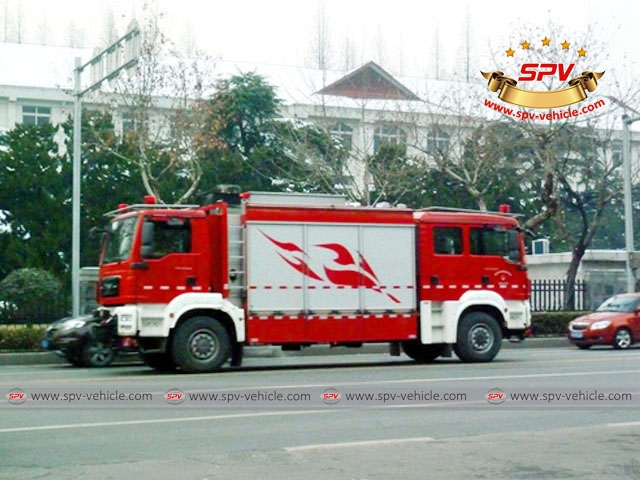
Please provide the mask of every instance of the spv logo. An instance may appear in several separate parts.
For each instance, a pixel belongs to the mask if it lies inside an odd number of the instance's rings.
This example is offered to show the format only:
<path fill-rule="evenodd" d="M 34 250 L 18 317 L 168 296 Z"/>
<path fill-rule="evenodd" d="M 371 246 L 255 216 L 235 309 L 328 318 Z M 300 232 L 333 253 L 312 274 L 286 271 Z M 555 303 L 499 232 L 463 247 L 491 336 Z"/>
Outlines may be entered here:
<path fill-rule="evenodd" d="M 321 396 L 322 401 L 326 404 L 337 404 L 341 399 L 341 394 L 334 388 L 329 388 L 324 391 Z"/>
<path fill-rule="evenodd" d="M 520 43 L 524 57 L 536 50 L 537 56 L 549 57 L 550 61 L 533 63 L 526 58 L 524 63 L 520 63 L 515 50 L 510 47 L 505 52 L 507 58 L 503 60 L 506 72 L 510 70 L 514 73 L 519 70 L 520 74 L 517 81 L 510 77 L 501 70 L 480 73 L 488 80 L 488 87 L 491 92 L 499 92 L 498 98 L 508 103 L 522 107 L 538 109 L 547 109 L 568 106 L 587 99 L 587 92 L 594 92 L 597 87 L 597 82 L 605 73 L 590 70 L 588 66 L 583 67 L 582 74 L 570 78 L 577 65 L 587 63 L 587 51 L 583 46 L 579 49 L 570 49 L 571 43 L 565 39 L 563 43 L 553 44 L 552 40 L 545 36 L 540 45 L 536 47 L 526 40 Z M 568 82 L 568 87 L 552 90 L 544 89 L 547 85 L 541 85 L 544 90 L 533 90 L 515 87 L 518 82 L 546 82 L 557 78 L 561 82 Z M 563 62 L 553 61 L 553 59 L 564 58 Z M 561 46 L 560 52 L 556 49 Z"/>
<path fill-rule="evenodd" d="M 168 391 L 165 393 L 165 398 L 166 402 L 170 404 L 175 405 L 181 404 L 184 400 L 185 398 L 185 394 L 181 391 L 177 389 L 173 389 Z"/>
<path fill-rule="evenodd" d="M 526 81 L 542 81 L 546 75 L 552 77 L 557 73 L 560 81 L 566 81 L 575 66 L 573 63 L 567 66 L 561 63 L 524 63 L 521 68 L 521 75 L 517 80 L 521 82 Z"/>
<path fill-rule="evenodd" d="M 495 388 L 491 390 L 485 395 L 486 400 L 487 398 L 488 403 L 497 405 L 503 403 L 506 399 L 506 394 L 501 390 L 497 388 Z"/>
<path fill-rule="evenodd" d="M 7 401 L 12 404 L 17 405 L 24 403 L 26 400 L 26 393 L 20 389 L 16 388 L 7 393 L 6 396 Z"/>

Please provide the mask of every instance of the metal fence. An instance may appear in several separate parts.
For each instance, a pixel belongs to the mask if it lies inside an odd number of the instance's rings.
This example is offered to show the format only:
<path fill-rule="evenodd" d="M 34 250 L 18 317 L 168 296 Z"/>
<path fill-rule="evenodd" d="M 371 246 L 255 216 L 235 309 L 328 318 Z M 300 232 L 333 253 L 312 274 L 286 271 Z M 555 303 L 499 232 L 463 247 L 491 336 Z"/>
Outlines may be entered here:
<path fill-rule="evenodd" d="M 559 311 L 564 310 L 565 291 L 567 282 L 561 279 L 556 279 L 552 280 L 531 280 L 531 306 L 533 311 Z M 588 305 L 587 284 L 584 280 L 576 280 L 574 288 L 574 306 L 573 310 L 577 311 L 592 308 Z"/>
<path fill-rule="evenodd" d="M 0 301 L 0 325 L 20 325 L 47 324 L 69 315 L 70 311 L 70 307 L 69 302 L 65 299 L 57 302 L 29 304 L 25 303 L 21 304 L 16 304 L 5 301 Z"/>

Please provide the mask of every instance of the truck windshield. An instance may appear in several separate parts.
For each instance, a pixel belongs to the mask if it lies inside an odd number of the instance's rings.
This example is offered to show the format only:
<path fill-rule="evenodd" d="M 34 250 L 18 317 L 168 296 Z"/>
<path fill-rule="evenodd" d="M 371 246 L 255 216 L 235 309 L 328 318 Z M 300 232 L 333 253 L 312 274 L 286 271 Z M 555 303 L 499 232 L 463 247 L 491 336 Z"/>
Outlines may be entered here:
<path fill-rule="evenodd" d="M 103 263 L 111 263 L 124 261 L 128 258 L 131 252 L 135 227 L 137 221 L 137 217 L 130 217 L 120 220 L 115 220 L 110 224 L 106 239 L 106 244 L 104 254 Z"/>

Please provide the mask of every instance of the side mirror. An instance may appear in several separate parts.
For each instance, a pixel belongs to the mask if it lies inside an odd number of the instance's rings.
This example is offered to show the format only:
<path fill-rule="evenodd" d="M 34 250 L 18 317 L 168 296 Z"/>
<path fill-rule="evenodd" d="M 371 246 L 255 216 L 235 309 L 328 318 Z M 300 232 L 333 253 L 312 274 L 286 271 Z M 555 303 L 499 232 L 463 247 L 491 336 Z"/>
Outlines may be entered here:
<path fill-rule="evenodd" d="M 93 238 L 97 238 L 100 234 L 101 235 L 108 233 L 108 232 L 105 228 L 95 226 L 90 229 L 89 233 L 89 237 L 93 239 Z"/>
<path fill-rule="evenodd" d="M 512 262 L 519 262 L 520 260 L 520 254 L 519 250 L 509 250 L 508 254 L 507 259 Z"/>

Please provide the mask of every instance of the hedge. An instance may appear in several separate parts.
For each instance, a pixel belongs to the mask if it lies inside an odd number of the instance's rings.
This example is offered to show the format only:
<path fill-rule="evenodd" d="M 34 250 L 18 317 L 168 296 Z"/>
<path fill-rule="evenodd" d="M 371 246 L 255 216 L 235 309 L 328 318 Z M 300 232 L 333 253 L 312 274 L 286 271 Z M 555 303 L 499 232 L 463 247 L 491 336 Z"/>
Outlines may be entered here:
<path fill-rule="evenodd" d="M 560 311 L 556 312 L 536 312 L 532 313 L 532 325 L 530 333 L 531 337 L 552 336 L 562 336 L 566 335 L 568 323 L 579 316 L 584 314 L 587 312 L 575 312 Z"/>
<path fill-rule="evenodd" d="M 46 326 L 9 326 L 0 328 L 0 352 L 28 352 L 41 351 L 40 342 L 44 336 L 45 332 Z"/>

